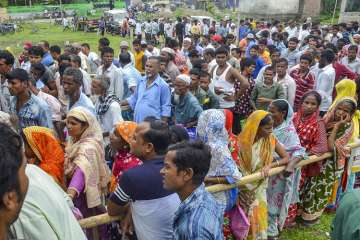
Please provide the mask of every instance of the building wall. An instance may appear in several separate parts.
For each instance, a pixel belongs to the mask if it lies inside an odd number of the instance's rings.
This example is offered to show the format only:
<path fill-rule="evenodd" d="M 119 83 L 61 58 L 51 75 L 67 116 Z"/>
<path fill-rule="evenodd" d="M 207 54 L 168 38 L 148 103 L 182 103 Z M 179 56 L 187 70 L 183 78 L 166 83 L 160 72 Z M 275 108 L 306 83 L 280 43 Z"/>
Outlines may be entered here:
<path fill-rule="evenodd" d="M 359 21 L 360 17 L 360 8 L 358 0 L 343 0 L 341 5 L 341 9 L 340 13 L 339 22 L 344 22 Z M 354 9 L 351 9 L 351 12 L 346 12 L 349 8 L 350 5 L 354 7 Z M 355 3 L 357 4 L 359 5 L 355 5 Z M 356 9 L 357 8 L 359 9 Z"/>

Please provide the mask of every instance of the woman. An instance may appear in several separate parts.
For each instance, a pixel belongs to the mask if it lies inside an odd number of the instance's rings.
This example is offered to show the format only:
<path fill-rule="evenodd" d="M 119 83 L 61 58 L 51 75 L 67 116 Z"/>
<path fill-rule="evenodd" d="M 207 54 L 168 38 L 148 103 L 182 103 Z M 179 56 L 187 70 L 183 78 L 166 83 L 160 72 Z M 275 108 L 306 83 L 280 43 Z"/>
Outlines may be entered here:
<path fill-rule="evenodd" d="M 125 121 L 117 124 L 116 128 L 110 136 L 110 141 L 111 147 L 116 153 L 112 170 L 112 174 L 110 191 L 112 192 L 115 190 L 116 186 L 119 182 L 121 176 L 124 171 L 131 168 L 141 165 L 143 161 L 139 160 L 134 154 L 130 153 L 130 141 L 133 137 L 137 124 L 134 122 L 129 121 Z"/>
<path fill-rule="evenodd" d="M 289 157 L 282 145 L 277 142 L 276 139 L 272 133 L 273 124 L 273 120 L 271 116 L 267 111 L 259 110 L 252 113 L 246 121 L 243 131 L 239 134 L 238 139 L 240 150 L 239 158 L 240 160 L 239 168 L 243 175 L 249 175 L 261 171 L 263 177 L 267 177 L 270 169 L 274 167 L 289 163 Z M 264 179 L 248 184 L 241 189 L 240 200 L 241 206 L 247 211 L 250 222 L 250 239 L 267 239 L 267 231 L 268 225 L 267 214 L 267 199 L 266 190 L 268 183 L 266 179 Z M 278 154 L 280 159 L 274 162 L 273 161 L 274 151 Z"/>
<path fill-rule="evenodd" d="M 230 110 L 226 109 L 224 109 L 225 119 L 226 117 L 225 127 L 228 133 L 229 139 L 229 149 L 231 153 L 232 157 L 236 164 L 237 166 L 239 163 L 239 149 L 237 140 L 237 136 L 234 134 L 232 130 L 233 124 L 234 119 L 233 114 Z"/>
<path fill-rule="evenodd" d="M 330 185 L 333 183 L 331 193 L 329 209 L 335 209 L 341 193 L 344 192 L 347 184 L 347 171 L 344 172 L 345 166 L 347 167 L 346 160 L 350 155 L 350 149 L 346 146 L 352 139 L 354 131 L 353 115 L 355 114 L 357 106 L 355 98 L 345 97 L 338 100 L 334 108 L 326 114 L 324 118 L 328 135 L 328 143 L 329 151 L 335 151 L 335 156 L 327 161 L 332 164 L 328 168 L 332 170 L 331 174 L 325 175 Z"/>
<path fill-rule="evenodd" d="M 234 183 L 239 180 L 240 180 L 241 176 L 232 157 L 228 147 L 228 134 L 225 128 L 225 116 L 222 110 L 211 109 L 205 111 L 200 115 L 197 128 L 197 134 L 199 138 L 210 146 L 212 157 L 209 171 L 205 180 L 206 184 Z M 225 210 L 229 210 L 234 206 L 236 199 L 237 189 L 233 189 L 227 191 L 215 193 L 213 195 L 219 203 L 223 205 Z"/>
<path fill-rule="evenodd" d="M 31 159 L 30 163 L 37 165 L 43 170 L 53 177 L 56 182 L 63 188 L 65 189 L 64 168 L 64 152 L 59 142 L 55 137 L 52 130 L 44 127 L 33 126 L 22 129 L 22 135 L 24 142 L 25 150 L 25 154 L 28 159 Z"/>
<path fill-rule="evenodd" d="M 101 200 L 101 198 L 106 192 L 110 177 L 110 172 L 104 160 L 104 153 L 102 132 L 100 126 L 95 117 L 86 109 L 82 107 L 76 107 L 69 111 L 67 115 L 66 124 L 70 138 L 65 149 L 65 175 L 67 182 L 67 193 L 74 202 L 74 204 L 81 212 L 85 218 L 106 212 Z M 101 239 L 106 239 L 106 225 L 98 228 Z M 94 239 L 93 230 L 87 230 L 87 235 L 88 239 Z"/>
<path fill-rule="evenodd" d="M 271 114 L 274 121 L 274 135 L 279 142 L 284 145 L 286 152 L 290 155 L 290 160 L 283 174 L 278 174 L 269 178 L 269 182 L 267 190 L 269 226 L 268 229 L 268 239 L 278 239 L 279 231 L 281 231 L 284 226 L 289 207 L 298 202 L 299 198 L 298 190 L 300 178 L 300 169 L 294 169 L 295 165 L 306 156 L 305 149 L 301 146 L 300 141 L 292 121 L 293 115 L 293 111 L 289 103 L 285 100 L 280 99 L 272 102 L 269 107 L 269 111 Z M 274 159 L 278 159 L 277 155 Z"/>
<path fill-rule="evenodd" d="M 319 156 L 328 151 L 328 147 L 325 126 L 323 121 L 319 115 L 319 107 L 321 103 L 321 97 L 319 93 L 315 91 L 310 91 L 305 93 L 302 99 L 299 111 L 295 113 L 293 122 L 300 139 L 301 145 L 305 148 L 308 155 L 315 155 Z M 301 169 L 300 194 L 299 214 L 301 213 L 303 219 L 315 220 L 322 214 L 316 213 L 316 209 L 319 202 L 315 200 L 320 198 L 316 195 L 324 195 L 324 192 L 318 193 L 316 189 L 318 186 L 316 183 L 322 168 L 322 162 L 315 162 L 317 163 L 309 164 Z M 290 226 L 295 223 L 295 217 L 287 219 L 287 224 Z"/>

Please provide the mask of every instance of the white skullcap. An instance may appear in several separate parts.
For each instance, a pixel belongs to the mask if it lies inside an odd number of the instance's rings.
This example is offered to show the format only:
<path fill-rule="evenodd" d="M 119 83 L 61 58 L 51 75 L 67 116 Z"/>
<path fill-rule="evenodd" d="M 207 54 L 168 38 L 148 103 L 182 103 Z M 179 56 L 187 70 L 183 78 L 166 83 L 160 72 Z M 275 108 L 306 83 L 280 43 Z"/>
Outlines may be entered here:
<path fill-rule="evenodd" d="M 180 80 L 181 80 L 187 84 L 185 85 L 190 85 L 191 81 L 191 78 L 187 75 L 185 74 L 181 74 L 176 77 L 176 78 Z"/>
<path fill-rule="evenodd" d="M 183 41 L 187 41 L 191 43 L 192 42 L 191 38 L 187 38 L 189 37 L 185 38 L 184 37 Z"/>
<path fill-rule="evenodd" d="M 175 51 L 173 49 L 166 47 L 162 49 L 161 52 L 165 52 L 169 54 L 174 56 L 175 55 Z"/>

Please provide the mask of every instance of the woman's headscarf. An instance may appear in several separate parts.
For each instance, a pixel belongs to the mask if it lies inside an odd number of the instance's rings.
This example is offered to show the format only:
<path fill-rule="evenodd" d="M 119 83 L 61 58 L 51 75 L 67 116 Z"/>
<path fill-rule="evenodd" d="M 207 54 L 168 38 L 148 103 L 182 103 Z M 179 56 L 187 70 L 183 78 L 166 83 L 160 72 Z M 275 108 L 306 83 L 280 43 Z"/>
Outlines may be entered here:
<path fill-rule="evenodd" d="M 77 142 L 74 142 L 70 139 L 65 149 L 66 153 L 65 162 L 65 175 L 71 177 L 78 166 L 83 172 L 85 176 L 85 190 L 88 208 L 92 208 L 101 204 L 101 193 L 105 190 L 110 179 L 110 172 L 105 162 L 103 142 L 102 132 L 101 128 L 94 115 L 86 109 L 82 107 L 78 107 L 71 109 L 66 118 L 72 117 L 80 121 L 87 123 L 87 127 Z"/>
<path fill-rule="evenodd" d="M 135 122 L 129 121 L 125 121 L 118 123 L 116 126 L 116 130 L 123 139 L 129 144 L 130 144 L 130 140 L 133 138 L 137 125 Z"/>
<path fill-rule="evenodd" d="M 356 96 L 356 85 L 355 81 L 348 79 L 344 79 L 337 83 L 335 87 L 336 89 L 336 97 L 333 102 L 328 111 L 329 112 L 334 109 L 340 100 L 346 97 L 349 97 L 354 99 Z M 360 118 L 360 111 L 356 110 L 352 120 L 354 129 L 352 135 L 350 142 L 354 142 L 358 137 L 360 132 L 359 122 Z"/>
<path fill-rule="evenodd" d="M 248 118 L 241 133 L 238 136 L 238 140 L 240 151 L 239 158 L 240 162 L 240 166 L 239 166 L 243 173 L 250 174 L 252 173 L 252 149 L 259 127 L 261 120 L 265 118 L 270 113 L 262 110 L 257 110 L 252 113 Z M 275 137 L 271 134 L 268 138 L 264 139 L 261 149 L 262 149 L 260 157 L 264 164 L 263 165 L 267 165 L 271 163 L 273 159 L 273 154 L 275 147 Z"/>
<path fill-rule="evenodd" d="M 232 177 L 237 180 L 241 179 L 241 175 L 237 168 L 229 150 L 228 145 L 229 142 L 227 130 L 225 128 L 225 116 L 223 111 L 215 109 L 203 111 L 198 120 L 197 130 L 197 134 L 199 138 L 210 146 L 211 150 L 212 157 L 209 171 L 207 175 L 210 176 L 228 176 Z"/>
<path fill-rule="evenodd" d="M 40 162 L 39 167 L 52 176 L 55 180 L 60 186 L 65 187 L 64 180 L 64 152 L 58 140 L 54 136 L 52 130 L 44 127 L 34 126 L 33 126 L 22 129 L 27 142 L 34 153 Z"/>

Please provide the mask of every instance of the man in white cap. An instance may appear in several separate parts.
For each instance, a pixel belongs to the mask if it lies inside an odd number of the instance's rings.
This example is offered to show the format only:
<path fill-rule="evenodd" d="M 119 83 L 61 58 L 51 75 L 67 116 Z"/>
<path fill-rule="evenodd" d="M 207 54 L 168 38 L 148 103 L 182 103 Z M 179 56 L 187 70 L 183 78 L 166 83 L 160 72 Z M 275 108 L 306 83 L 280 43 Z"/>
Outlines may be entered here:
<path fill-rule="evenodd" d="M 161 51 L 160 55 L 162 59 L 166 62 L 166 67 L 165 72 L 169 75 L 172 82 L 174 82 L 176 77 L 180 74 L 180 72 L 178 68 L 173 61 L 175 56 L 175 52 L 173 49 L 169 48 L 163 48 Z"/>
<path fill-rule="evenodd" d="M 130 50 L 129 52 L 129 43 L 126 41 L 121 41 L 120 46 L 120 52 L 119 56 L 122 53 L 129 53 L 131 58 L 131 64 L 134 65 L 135 63 L 135 59 L 133 54 Z"/>
<path fill-rule="evenodd" d="M 203 110 L 199 102 L 195 96 L 189 91 L 189 87 L 191 82 L 191 78 L 187 75 L 181 74 L 176 77 L 174 84 L 174 92 L 172 98 L 172 104 L 174 107 L 174 113 L 173 113 L 175 120 L 175 124 L 183 124 L 187 128 L 193 127 L 197 125 L 197 121 L 200 115 Z"/>

